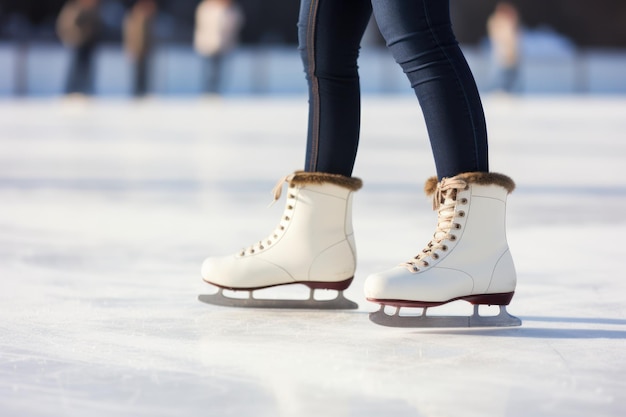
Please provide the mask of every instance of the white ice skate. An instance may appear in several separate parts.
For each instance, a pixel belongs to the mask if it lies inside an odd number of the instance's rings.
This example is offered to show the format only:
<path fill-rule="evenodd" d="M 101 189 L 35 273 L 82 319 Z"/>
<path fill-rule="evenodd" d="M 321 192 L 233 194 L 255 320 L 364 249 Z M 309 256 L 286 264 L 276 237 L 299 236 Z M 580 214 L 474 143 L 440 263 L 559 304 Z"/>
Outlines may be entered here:
<path fill-rule="evenodd" d="M 284 182 L 289 184 L 285 210 L 278 226 L 268 237 L 232 256 L 207 258 L 202 265 L 202 277 L 206 282 L 219 288 L 218 293 L 200 295 L 199 300 L 207 303 L 228 306 L 270 308 L 349 309 L 359 308 L 357 304 L 345 298 L 343 292 L 352 282 L 356 265 L 356 248 L 354 240 L 351 215 L 352 209 L 352 193 L 362 187 L 362 180 L 334 174 L 297 172 L 280 180 L 274 191 L 274 200 L 279 200 Z M 262 299 L 254 297 L 252 291 L 286 284 L 301 284 L 310 288 L 309 300 Z M 313 296 L 316 289 L 328 289 L 338 291 L 337 297 L 330 300 L 318 300 Z M 248 298 L 236 298 L 225 295 L 223 289 L 248 292 Z"/>
<path fill-rule="evenodd" d="M 421 253 L 410 260 L 394 268 L 368 277 L 365 284 L 365 293 L 368 300 L 381 304 L 381 309 L 370 315 L 370 319 L 377 324 L 395 327 L 437 327 L 520 326 L 522 321 L 506 312 L 506 307 L 512 299 L 516 285 L 516 274 L 505 233 L 505 214 L 507 194 L 513 191 L 515 185 L 511 179 L 501 174 L 473 172 L 461 174 L 438 182 L 434 177 L 426 181 L 425 192 L 433 198 L 433 209 L 438 211 L 438 227 L 432 239 Z M 468 317 L 458 316 L 430 316 L 426 314 L 426 309 L 454 301 L 464 300 L 474 304 L 474 314 Z M 481 316 L 478 312 L 478 305 L 498 305 L 501 312 L 495 316 Z M 421 316 L 400 316 L 401 307 L 417 307 L 423 309 Z M 385 306 L 396 306 L 395 314 L 390 315 L 385 312 Z"/>

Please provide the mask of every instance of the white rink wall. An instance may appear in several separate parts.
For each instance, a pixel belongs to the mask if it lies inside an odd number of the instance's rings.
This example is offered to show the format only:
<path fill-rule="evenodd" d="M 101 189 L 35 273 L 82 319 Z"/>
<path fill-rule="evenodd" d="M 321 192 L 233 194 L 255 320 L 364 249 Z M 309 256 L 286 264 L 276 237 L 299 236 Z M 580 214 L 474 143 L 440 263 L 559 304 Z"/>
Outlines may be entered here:
<path fill-rule="evenodd" d="M 541 49 L 528 48 L 521 69 L 519 90 L 524 93 L 558 94 L 579 93 L 606 94 L 626 94 L 626 52 L 597 50 L 579 51 L 557 47 L 545 47 Z M 307 91 L 298 51 L 293 47 L 240 48 L 228 59 L 224 88 L 224 93 L 228 95 L 269 94 L 299 94 Z M 57 44 L 32 44 L 22 51 L 15 44 L 0 44 L 0 96 L 9 96 L 15 93 L 17 79 L 21 77 L 27 96 L 55 96 L 63 93 L 69 58 L 69 52 Z M 151 91 L 158 95 L 196 95 L 201 92 L 202 62 L 190 47 L 162 45 L 154 55 Z M 402 71 L 385 49 L 364 47 L 359 62 L 363 92 L 367 93 L 400 94 L 412 94 Z M 102 45 L 97 52 L 95 91 L 97 95 L 112 96 L 128 96 L 130 91 L 131 68 L 119 45 Z M 463 48 L 481 90 L 486 91 L 491 87 L 493 71 L 487 48 Z M 19 62 L 26 63 L 25 73 L 21 73 Z"/>

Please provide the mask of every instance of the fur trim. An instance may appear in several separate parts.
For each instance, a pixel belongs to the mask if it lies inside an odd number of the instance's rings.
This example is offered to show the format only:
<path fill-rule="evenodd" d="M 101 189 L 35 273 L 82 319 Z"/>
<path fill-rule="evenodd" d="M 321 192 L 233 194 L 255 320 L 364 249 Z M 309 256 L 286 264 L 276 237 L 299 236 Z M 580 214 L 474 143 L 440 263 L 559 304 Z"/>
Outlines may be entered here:
<path fill-rule="evenodd" d="M 436 191 L 438 183 L 438 178 L 435 176 L 428 178 L 425 184 L 424 188 L 424 192 L 425 192 L 427 196 L 432 196 L 432 194 Z"/>
<path fill-rule="evenodd" d="M 515 184 L 513 180 L 507 176 L 502 174 L 489 172 L 466 172 L 451 178 L 460 179 L 470 184 L 487 185 L 496 185 L 505 188 L 509 194 L 515 189 Z M 425 193 L 430 196 L 436 191 L 438 183 L 437 177 L 431 177 L 426 181 L 424 189 Z"/>
<path fill-rule="evenodd" d="M 329 183 L 343 187 L 353 191 L 359 190 L 362 186 L 362 180 L 355 177 L 346 177 L 342 175 L 318 172 L 312 172 L 296 171 L 290 183 L 297 185 L 316 184 L 320 184 Z"/>

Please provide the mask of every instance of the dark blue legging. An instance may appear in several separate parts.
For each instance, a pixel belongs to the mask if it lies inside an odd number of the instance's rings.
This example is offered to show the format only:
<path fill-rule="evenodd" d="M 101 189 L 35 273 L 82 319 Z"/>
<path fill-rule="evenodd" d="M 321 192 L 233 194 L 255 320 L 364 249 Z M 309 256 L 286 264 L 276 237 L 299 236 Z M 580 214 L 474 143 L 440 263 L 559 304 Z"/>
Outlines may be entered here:
<path fill-rule="evenodd" d="M 358 147 L 360 124 L 360 89 L 357 62 L 361 39 L 373 11 L 380 30 L 395 59 L 404 70 L 417 96 L 424 115 L 439 178 L 450 177 L 462 172 L 488 171 L 487 136 L 483 109 L 474 79 L 451 29 L 448 0 L 302 0 L 299 21 L 299 46 L 309 87 L 309 119 L 305 170 L 333 173 L 351 176 Z"/>

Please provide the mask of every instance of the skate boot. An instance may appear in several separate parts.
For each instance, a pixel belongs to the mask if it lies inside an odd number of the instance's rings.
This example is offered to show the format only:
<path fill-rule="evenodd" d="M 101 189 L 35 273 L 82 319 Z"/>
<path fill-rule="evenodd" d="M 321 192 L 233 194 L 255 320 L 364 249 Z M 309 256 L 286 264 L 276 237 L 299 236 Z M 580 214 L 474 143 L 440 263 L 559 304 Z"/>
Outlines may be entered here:
<path fill-rule="evenodd" d="M 378 324 L 396 327 L 462 327 L 485 326 L 521 326 L 521 320 L 506 313 L 506 307 L 512 299 L 516 285 L 516 273 L 507 242 L 505 230 L 505 212 L 507 195 L 515 188 L 514 182 L 506 176 L 494 173 L 471 172 L 444 179 L 438 183 L 435 177 L 428 180 L 425 187 L 426 194 L 433 197 L 433 210 L 438 210 L 438 227 L 432 239 L 418 255 L 394 268 L 368 277 L 365 283 L 365 294 L 368 300 L 381 304 L 380 310 L 370 315 L 370 319 Z M 474 304 L 474 313 L 471 317 L 455 316 L 427 316 L 426 309 L 456 300 L 464 300 Z M 484 304 L 500 306 L 500 314 L 493 316 L 479 316 L 477 307 Z M 399 315 L 401 306 L 423 308 L 421 316 L 403 316 Z M 390 315 L 385 313 L 385 305 L 396 306 L 396 314 Z"/>
<path fill-rule="evenodd" d="M 362 180 L 334 174 L 303 172 L 299 171 L 280 180 L 274 190 L 274 201 L 279 200 L 285 181 L 288 186 L 285 210 L 278 226 L 268 237 L 233 255 L 225 257 L 210 257 L 203 262 L 201 274 L 204 281 L 220 288 L 216 294 L 199 295 L 200 301 L 220 305 L 246 307 L 336 309 L 349 309 L 358 308 L 357 304 L 345 298 L 342 293 L 352 282 L 356 265 L 356 249 L 354 240 L 351 215 L 352 209 L 352 193 L 362 187 Z M 288 284 L 302 284 L 310 288 L 309 300 L 278 300 L 254 298 L 253 290 Z M 338 291 L 337 298 L 330 300 L 316 300 L 314 296 L 315 289 L 329 289 Z M 223 289 L 248 292 L 248 298 L 236 298 L 225 295 Z"/>

